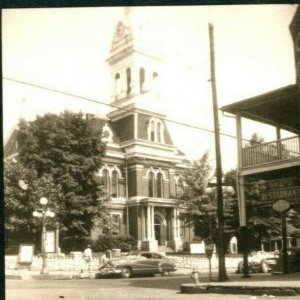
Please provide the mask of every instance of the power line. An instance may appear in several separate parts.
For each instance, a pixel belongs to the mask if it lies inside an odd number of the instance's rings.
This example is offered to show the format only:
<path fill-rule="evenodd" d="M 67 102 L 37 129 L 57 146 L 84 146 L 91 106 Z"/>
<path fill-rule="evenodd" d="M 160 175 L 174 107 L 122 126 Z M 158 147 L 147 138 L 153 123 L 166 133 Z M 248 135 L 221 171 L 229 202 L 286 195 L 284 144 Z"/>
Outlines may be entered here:
<path fill-rule="evenodd" d="M 5 77 L 3 77 L 3 79 L 15 82 L 26 85 L 45 90 L 77 98 L 82 100 L 91 102 L 119 109 L 130 112 L 134 112 L 134 110 L 125 108 L 111 103 L 108 103 L 101 101 L 85 97 L 73 94 L 68 92 L 62 91 L 57 89 L 49 88 L 36 84 L 30 83 L 23 81 L 11 78 Z M 204 128 L 194 125 L 188 124 L 181 122 L 169 119 L 164 119 L 165 121 L 179 125 L 208 132 L 215 134 L 214 130 L 212 130 Z M 220 133 L 220 135 L 236 139 L 236 136 L 224 133 Z M 250 140 L 245 140 L 248 141 Z"/>

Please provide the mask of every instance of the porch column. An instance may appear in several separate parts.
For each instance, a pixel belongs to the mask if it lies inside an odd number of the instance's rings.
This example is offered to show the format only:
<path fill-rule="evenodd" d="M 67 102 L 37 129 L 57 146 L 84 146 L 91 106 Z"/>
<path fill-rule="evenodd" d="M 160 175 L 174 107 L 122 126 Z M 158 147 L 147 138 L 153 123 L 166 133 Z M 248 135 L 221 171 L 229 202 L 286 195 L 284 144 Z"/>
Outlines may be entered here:
<path fill-rule="evenodd" d="M 277 154 L 280 160 L 282 158 L 281 143 L 281 134 L 280 127 L 278 126 L 276 126 L 276 138 Z"/>
<path fill-rule="evenodd" d="M 151 208 L 151 239 L 155 240 L 153 239 L 155 239 L 154 226 L 154 206 L 149 207 Z"/>
<path fill-rule="evenodd" d="M 244 181 L 244 177 L 240 175 L 240 171 L 242 167 L 242 136 L 241 121 L 241 117 L 240 113 L 237 113 L 236 116 L 237 141 L 238 158 L 237 179 L 237 187 L 238 191 L 237 192 L 238 196 L 239 212 L 239 216 L 240 226 L 246 226 L 246 209 L 245 198 Z"/>
<path fill-rule="evenodd" d="M 151 222 L 150 211 L 151 207 L 149 206 L 147 206 L 147 237 L 146 235 L 147 240 L 150 240 L 151 236 Z"/>
<path fill-rule="evenodd" d="M 180 223 L 179 212 L 179 208 L 177 208 L 176 211 L 177 213 L 176 214 L 177 228 L 177 237 L 179 240 L 180 236 Z"/>
<path fill-rule="evenodd" d="M 172 239 L 175 240 L 176 238 L 176 219 L 175 208 L 173 208 L 172 213 L 172 223 L 171 221 L 172 227 Z"/>
<path fill-rule="evenodd" d="M 145 207 L 142 206 L 141 209 L 141 221 L 142 231 L 141 229 L 142 233 L 142 237 L 141 235 L 142 240 L 145 240 L 146 238 L 146 230 L 145 226 L 146 222 L 145 215 Z"/>

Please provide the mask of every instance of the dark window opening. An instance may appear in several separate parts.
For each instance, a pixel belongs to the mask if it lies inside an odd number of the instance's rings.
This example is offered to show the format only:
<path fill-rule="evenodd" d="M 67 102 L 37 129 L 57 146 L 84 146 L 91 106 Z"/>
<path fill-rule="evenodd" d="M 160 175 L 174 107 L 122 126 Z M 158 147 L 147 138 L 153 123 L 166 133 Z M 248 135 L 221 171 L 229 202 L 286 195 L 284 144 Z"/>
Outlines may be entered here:
<path fill-rule="evenodd" d="M 127 96 L 131 94 L 131 69 L 129 68 L 126 69 L 127 85 Z"/>
<path fill-rule="evenodd" d="M 148 190 L 149 188 L 149 197 L 154 197 L 154 173 L 152 172 L 150 172 L 149 175 Z"/>
<path fill-rule="evenodd" d="M 144 93 L 145 91 L 144 85 L 145 83 L 145 72 L 144 68 L 140 68 L 139 72 L 140 86 L 140 93 Z"/>
<path fill-rule="evenodd" d="M 151 121 L 150 126 L 150 139 L 151 141 L 155 141 L 155 126 L 154 121 Z"/>
<path fill-rule="evenodd" d="M 112 173 L 112 197 L 118 197 L 118 172 L 114 170 Z"/>
<path fill-rule="evenodd" d="M 158 173 L 157 178 L 157 196 L 158 198 L 162 198 L 163 196 L 163 177 L 161 173 Z"/>

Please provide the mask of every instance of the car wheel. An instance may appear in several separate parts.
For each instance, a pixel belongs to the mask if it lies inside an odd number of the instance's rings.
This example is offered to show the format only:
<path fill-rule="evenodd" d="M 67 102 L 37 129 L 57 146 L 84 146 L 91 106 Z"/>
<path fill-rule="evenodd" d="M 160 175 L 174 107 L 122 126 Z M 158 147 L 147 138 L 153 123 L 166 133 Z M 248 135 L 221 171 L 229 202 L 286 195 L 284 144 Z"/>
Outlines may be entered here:
<path fill-rule="evenodd" d="M 264 273 L 268 273 L 269 269 L 268 263 L 264 260 L 262 260 L 261 263 L 261 271 Z"/>
<path fill-rule="evenodd" d="M 166 276 L 170 276 L 170 271 L 163 271 L 160 273 L 162 274 L 160 275 L 165 277 Z"/>
<path fill-rule="evenodd" d="M 122 278 L 130 278 L 132 276 L 132 272 L 130 268 L 128 267 L 123 267 L 121 271 L 121 274 Z"/>

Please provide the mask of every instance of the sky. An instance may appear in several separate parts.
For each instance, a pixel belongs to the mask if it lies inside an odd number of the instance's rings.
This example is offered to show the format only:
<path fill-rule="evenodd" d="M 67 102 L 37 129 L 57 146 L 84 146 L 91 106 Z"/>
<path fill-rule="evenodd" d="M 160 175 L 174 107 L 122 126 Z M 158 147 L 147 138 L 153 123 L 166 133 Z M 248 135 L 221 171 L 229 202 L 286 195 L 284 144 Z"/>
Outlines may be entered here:
<path fill-rule="evenodd" d="M 168 109 L 167 119 L 206 129 L 213 130 L 213 118 L 211 88 L 208 23 L 214 24 L 214 35 L 217 95 L 219 107 L 295 83 L 295 72 L 292 40 L 288 29 L 297 5 L 280 5 L 176 6 L 148 7 L 132 7 L 131 12 L 136 24 L 140 24 L 144 37 L 155 45 L 164 56 L 165 62 L 161 78 L 160 94 Z M 108 58 L 116 25 L 124 17 L 124 7 L 88 7 L 84 8 L 4 9 L 2 15 L 3 118 L 3 132 L 4 144 L 19 119 L 34 120 L 37 115 L 42 115 L 48 112 L 58 113 L 67 110 L 104 115 L 111 109 L 108 105 L 98 104 L 50 90 L 57 90 L 73 95 L 85 97 L 110 104 L 110 68 L 104 60 Z M 214 144 L 214 135 L 210 132 L 190 127 L 167 122 L 174 144 L 191 159 L 197 159 L 206 151 L 210 151 L 211 163 L 215 163 Z M 222 162 L 224 171 L 236 167 L 236 139 L 221 135 Z M 243 120 L 243 137 L 248 140 L 254 132 L 258 132 L 267 140 L 276 140 L 276 129 L 251 121 Z M 235 136 L 235 118 L 219 115 L 221 132 Z M 41 89 L 18 81 L 46 88 Z"/>

